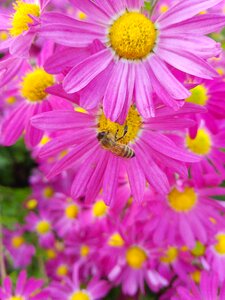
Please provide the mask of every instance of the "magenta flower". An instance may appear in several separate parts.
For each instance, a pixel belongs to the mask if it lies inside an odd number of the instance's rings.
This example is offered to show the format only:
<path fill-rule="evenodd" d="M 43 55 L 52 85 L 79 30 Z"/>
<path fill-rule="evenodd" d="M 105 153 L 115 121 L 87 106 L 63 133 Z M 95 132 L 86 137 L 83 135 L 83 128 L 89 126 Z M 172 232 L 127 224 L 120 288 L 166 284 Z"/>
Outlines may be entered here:
<path fill-rule="evenodd" d="M 215 201 L 213 201 L 211 197 L 218 195 L 223 195 L 225 192 L 224 188 L 216 187 L 200 187 L 196 186 L 191 183 L 186 182 L 186 183 L 179 184 L 172 186 L 169 194 L 164 198 L 156 195 L 149 203 L 149 210 L 151 211 L 151 206 L 161 204 L 160 212 L 156 217 L 154 229 L 153 239 L 156 244 L 163 245 L 166 243 L 172 245 L 176 245 L 177 241 L 181 241 L 185 245 L 191 248 L 191 249 L 195 247 L 196 241 L 200 241 L 204 244 L 208 242 L 210 237 L 216 230 L 216 224 L 224 224 L 224 220 L 221 214 L 224 210 L 223 206 Z"/>
<path fill-rule="evenodd" d="M 76 165 L 77 170 L 75 178 L 72 184 L 71 192 L 73 197 L 77 198 L 85 195 L 87 201 L 93 201 L 98 194 L 103 184 L 103 198 L 108 205 L 114 198 L 117 188 L 118 178 L 121 168 L 125 167 L 127 172 L 132 193 L 136 200 L 141 201 L 145 190 L 146 180 L 155 189 L 161 193 L 166 193 L 169 188 L 169 183 L 164 168 L 167 167 L 185 177 L 187 176 L 186 162 L 194 162 L 198 161 L 198 157 L 188 153 L 178 145 L 176 145 L 168 135 L 162 131 L 182 129 L 194 125 L 191 121 L 182 117 L 189 111 L 195 111 L 196 107 L 188 104 L 177 113 L 165 108 L 158 108 L 154 119 L 147 120 L 143 120 L 133 106 L 130 109 L 126 122 L 122 125 L 107 120 L 104 114 L 81 113 L 73 111 L 54 111 L 39 115 L 32 119 L 32 124 L 41 130 L 62 132 L 62 135 L 53 139 L 43 147 L 40 153 L 42 157 L 49 157 L 54 155 L 65 149 L 70 149 L 69 153 L 56 163 L 48 174 L 48 178 L 55 176 L 63 171 Z M 122 145 L 129 145 L 136 155 L 131 159 L 123 158 L 103 149 L 97 138 L 98 133 L 107 131 L 111 132 L 113 136 L 119 135 Z M 125 128 L 127 131 L 126 135 L 124 135 Z"/>
<path fill-rule="evenodd" d="M 191 282 L 189 287 L 188 288 L 184 287 L 178 287 L 176 291 L 177 295 L 171 298 L 171 300 L 215 300 L 213 299 L 221 300 L 225 299 L 225 284 L 223 283 L 221 290 L 220 288 L 220 284 L 219 284 L 217 275 L 212 273 L 203 272 L 201 275 L 201 279 L 199 287 L 192 282 Z"/>
<path fill-rule="evenodd" d="M 0 287 L 0 298 L 3 300 L 14 299 L 35 300 L 39 300 L 48 299 L 49 293 L 46 289 L 43 289 L 43 280 L 38 279 L 38 280 L 33 278 L 27 279 L 26 271 L 21 271 L 18 277 L 18 279 L 16 285 L 15 290 L 13 290 L 12 283 L 11 279 L 8 276 L 4 281 L 2 287 Z"/>
<path fill-rule="evenodd" d="M 99 105 L 99 100 L 103 99 L 103 110 L 107 118 L 116 121 L 120 117 L 123 122 L 130 106 L 134 101 L 140 114 L 145 118 L 154 117 L 156 104 L 153 95 L 154 91 L 164 104 L 177 109 L 183 104 L 178 101 L 188 97 L 190 93 L 174 75 L 169 66 L 184 72 L 202 78 L 211 79 L 219 74 L 206 62 L 208 58 L 219 55 L 220 51 L 220 45 L 204 35 L 217 30 L 225 24 L 225 17 L 221 15 L 197 15 L 202 11 L 218 4 L 222 0 L 195 0 L 190 7 L 190 2 L 186 0 L 179 1 L 156 19 L 154 15 L 149 19 L 142 11 L 144 1 L 140 0 L 134 1 L 121 1 L 117 4 L 111 1 L 95 2 L 87 1 L 76 1 L 76 7 L 85 13 L 87 17 L 85 21 L 79 21 L 59 13 L 44 13 L 41 35 L 67 47 L 76 47 L 60 51 L 55 61 L 51 61 L 52 66 L 46 65 L 46 71 L 59 65 L 60 56 L 64 56 L 62 61 L 74 60 L 83 50 L 87 56 L 87 49 L 91 44 L 95 44 L 94 54 L 90 55 L 71 69 L 65 78 L 63 85 L 66 92 L 70 93 L 79 92 L 81 97 L 80 105 L 88 110 Z"/>
<path fill-rule="evenodd" d="M 53 76 L 44 71 L 42 66 L 51 49 L 50 44 L 46 42 L 45 46 L 43 45 L 42 51 L 37 58 L 36 65 L 35 67 L 27 64 L 23 72 L 16 81 L 14 94 L 23 99 L 20 102 L 5 118 L 2 125 L 2 143 L 7 146 L 13 145 L 24 132 L 25 136 L 25 141 L 28 147 L 34 147 L 42 140 L 43 132 L 33 127 L 30 122 L 31 117 L 41 112 L 45 112 L 53 109 L 54 105 L 56 105 L 59 100 L 52 96 L 49 96 L 46 90 L 49 86 L 53 85 L 55 80 Z"/>
<path fill-rule="evenodd" d="M 4 232 L 4 245 L 9 253 L 13 261 L 13 264 L 15 268 L 23 268 L 29 265 L 30 264 L 35 253 L 35 247 L 32 245 L 27 243 L 24 236 L 25 231 L 26 230 L 18 225 L 17 224 L 16 230 L 12 231 L 5 229 Z"/>
<path fill-rule="evenodd" d="M 86 288 L 81 288 L 81 284 L 79 274 L 79 267 L 75 267 L 73 273 L 72 279 L 68 278 L 64 279 L 64 284 L 62 285 L 56 282 L 53 282 L 49 288 L 50 293 L 51 297 L 52 300 L 69 300 L 67 299 L 76 300 L 82 299 L 89 300 L 97 300 L 104 299 L 105 295 L 109 292 L 110 286 L 106 281 L 102 280 L 100 280 L 96 277 L 89 282 Z"/>
<path fill-rule="evenodd" d="M 29 56 L 29 51 L 34 40 L 37 36 L 40 30 L 41 18 L 45 8 L 50 0 L 16 0 L 13 4 L 13 14 L 6 14 L 0 13 L 0 19 L 1 25 L 0 29 L 7 33 L 8 38 L 0 44 L 0 50 L 5 49 L 9 49 L 10 54 L 16 56 L 21 57 L 25 57 Z"/>

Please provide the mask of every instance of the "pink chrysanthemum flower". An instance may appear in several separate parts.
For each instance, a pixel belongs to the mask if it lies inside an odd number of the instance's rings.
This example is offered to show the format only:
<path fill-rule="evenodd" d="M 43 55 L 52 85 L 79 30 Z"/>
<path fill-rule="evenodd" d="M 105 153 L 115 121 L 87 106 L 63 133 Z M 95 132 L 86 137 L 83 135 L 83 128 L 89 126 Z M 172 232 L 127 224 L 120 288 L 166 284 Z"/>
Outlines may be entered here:
<path fill-rule="evenodd" d="M 63 286 L 57 282 L 53 282 L 49 288 L 50 293 L 51 297 L 52 300 L 65 300 L 69 299 L 74 300 L 97 300 L 104 299 L 110 288 L 110 286 L 106 281 L 102 280 L 100 280 L 96 277 L 91 281 L 87 284 L 86 288 L 82 288 L 81 285 L 79 274 L 79 268 L 78 266 L 74 268 L 72 279 L 69 278 L 65 278 Z"/>
<path fill-rule="evenodd" d="M 225 153 L 221 150 L 225 145 L 225 134 L 224 121 L 220 120 L 214 128 L 212 132 L 210 126 L 203 122 L 200 125 L 196 135 L 194 138 L 189 136 L 189 134 L 187 134 L 185 139 L 186 147 L 191 153 L 195 154 L 200 156 L 201 158 L 200 162 L 192 165 L 191 168 L 191 173 L 192 177 L 196 180 L 196 182 L 200 183 L 204 180 L 204 176 L 199 176 L 199 174 L 205 174 L 209 173 L 214 174 L 219 176 L 219 174 L 224 177 L 224 175 Z M 217 132 L 213 132 L 215 130 Z"/>
<path fill-rule="evenodd" d="M 97 51 L 72 68 L 67 75 L 63 83 L 65 91 L 69 93 L 79 92 L 82 99 L 80 105 L 88 109 L 98 106 L 99 100 L 103 99 L 103 109 L 107 118 L 116 121 L 121 116 L 123 122 L 131 104 L 135 103 L 139 112 L 143 117 L 148 118 L 155 115 L 155 104 L 152 95 L 154 91 L 166 105 L 177 109 L 183 104 L 176 101 L 189 97 L 189 92 L 173 74 L 167 65 L 169 65 L 183 72 L 203 78 L 211 79 L 219 74 L 208 64 L 207 59 L 220 54 L 220 45 L 204 35 L 217 30 L 225 24 L 225 17 L 221 15 L 197 15 L 202 11 L 217 4 L 222 0 L 195 0 L 190 4 L 190 0 L 183 0 L 172 6 L 155 20 L 154 14 L 150 19 L 143 12 L 142 8 L 144 4 L 144 0 L 126 1 L 92 1 L 87 0 L 72 2 L 87 15 L 86 20 L 82 22 L 58 13 L 45 13 L 41 30 L 42 36 L 53 39 L 57 43 L 71 47 L 76 47 L 79 55 L 83 48 L 86 53 L 88 47 L 96 40 L 101 41 Z M 70 48 L 63 54 L 71 57 L 76 56 L 76 51 Z M 81 93 L 85 87 L 85 93 Z"/>
<path fill-rule="evenodd" d="M 20 57 L 24 57 L 29 56 L 29 51 L 34 40 L 36 38 L 39 31 L 40 30 L 41 18 L 45 8 L 50 0 L 17 0 L 13 2 L 13 14 L 8 14 L 0 13 L 0 24 L 1 22 L 0 30 L 6 34 L 6 40 L 0 44 L 0 50 L 5 49 L 9 49 L 10 54 Z"/>
<path fill-rule="evenodd" d="M 192 282 L 190 282 L 190 286 L 188 288 L 186 287 L 177 287 L 176 292 L 176 296 L 172 297 L 171 300 L 212 300 L 216 299 L 217 300 L 221 300 L 225 299 L 225 285 L 223 282 L 222 288 L 218 282 L 218 278 L 216 273 L 210 273 L 204 272 L 201 274 L 201 278 L 200 285 L 196 285 Z"/>
<path fill-rule="evenodd" d="M 220 226 L 221 228 L 214 236 L 213 242 L 211 244 L 208 248 L 206 252 L 207 258 L 207 260 L 209 263 L 211 271 L 218 273 L 219 279 L 222 283 L 225 279 L 225 235 L 224 226 Z"/>
<path fill-rule="evenodd" d="M 57 231 L 58 236 L 63 238 L 64 237 L 79 228 L 79 222 L 82 220 L 79 220 L 79 216 L 81 208 L 80 205 L 71 198 L 65 196 L 65 195 L 62 194 L 55 197 L 54 197 L 48 207 L 49 210 L 52 216 L 54 229 Z"/>
<path fill-rule="evenodd" d="M 50 216 L 50 212 L 45 210 L 42 211 L 39 211 L 39 215 L 36 214 L 32 212 L 29 213 L 26 218 L 27 228 L 27 230 L 35 232 L 38 236 L 40 245 L 44 247 L 50 247 L 53 245 L 54 241 L 54 236 L 52 230 L 52 220 Z"/>
<path fill-rule="evenodd" d="M 33 127 L 30 122 L 31 117 L 41 112 L 45 112 L 53 109 L 54 103 L 58 101 L 56 98 L 52 99 L 46 90 L 48 87 L 53 85 L 55 80 L 53 76 L 45 71 L 42 66 L 51 49 L 50 45 L 46 43 L 37 59 L 36 66 L 32 68 L 32 65 L 27 65 L 26 71 L 19 75 L 20 80 L 16 80 L 17 85 L 15 87 L 15 94 L 22 98 L 20 102 L 5 118 L 2 125 L 2 141 L 4 145 L 9 146 L 15 143 L 22 134 L 25 133 L 25 141 L 28 147 L 34 147 L 42 140 L 43 132 Z"/>
<path fill-rule="evenodd" d="M 149 208 L 151 211 L 151 207 L 155 201 L 157 206 L 161 202 L 161 215 L 157 215 L 158 222 L 155 221 L 153 239 L 158 245 L 162 245 L 166 242 L 169 244 L 176 244 L 177 240 L 182 242 L 191 249 L 195 247 L 196 241 L 200 241 L 204 244 L 209 241 L 210 233 L 213 234 L 216 230 L 216 224 L 224 224 L 224 220 L 220 213 L 224 211 L 224 207 L 210 197 L 217 195 L 224 195 L 224 188 L 205 187 L 199 188 L 190 183 L 184 183 L 181 185 L 176 185 L 171 187 L 171 191 L 163 200 L 161 196 L 155 196 L 152 201 L 149 202 Z"/>
<path fill-rule="evenodd" d="M 47 290 L 43 289 L 43 280 L 38 280 L 33 278 L 27 279 L 26 271 L 22 271 L 19 275 L 16 285 L 15 289 L 13 292 L 12 282 L 10 278 L 8 276 L 4 281 L 2 287 L 0 287 L 0 296 L 1 300 L 39 300 L 48 299 L 49 293 Z"/>
<path fill-rule="evenodd" d="M 118 178 L 122 167 L 126 167 L 132 193 L 136 200 L 141 201 L 145 192 L 146 180 L 155 189 L 161 193 L 166 193 L 169 188 L 169 184 L 166 173 L 163 169 L 167 167 L 183 176 L 187 176 L 187 170 L 185 162 L 195 162 L 199 160 L 195 155 L 189 154 L 180 147 L 175 144 L 169 136 L 163 131 L 184 129 L 183 128 L 194 124 L 187 119 L 182 117 L 189 109 L 193 112 L 196 108 L 189 104 L 177 113 L 172 112 L 168 112 L 167 108 L 158 108 L 156 118 L 148 120 L 143 120 L 133 105 L 130 109 L 126 120 L 123 125 L 114 123 L 107 119 L 103 113 L 99 114 L 93 113 L 82 113 L 74 111 L 54 111 L 42 114 L 33 118 L 32 124 L 40 129 L 50 131 L 62 131 L 62 135 L 54 139 L 44 146 L 41 152 L 42 157 L 49 157 L 69 147 L 72 149 L 61 160 L 56 163 L 47 176 L 52 177 L 73 166 L 78 167 L 71 191 L 73 197 L 77 198 L 81 196 L 86 196 L 86 200 L 90 201 L 94 200 L 103 185 L 103 199 L 109 204 L 114 197 L 118 186 Z M 118 157 L 110 151 L 103 148 L 97 137 L 105 132 L 110 133 L 113 139 L 121 140 L 117 144 L 124 148 Z M 131 158 L 131 154 L 136 157 Z"/>
<path fill-rule="evenodd" d="M 18 225 L 14 231 L 12 231 L 5 229 L 4 232 L 4 245 L 9 253 L 13 261 L 13 264 L 15 268 L 23 268 L 30 264 L 33 256 L 34 256 L 35 252 L 35 247 L 32 245 L 27 243 L 24 236 L 25 231 L 24 228 L 23 228 Z"/>
<path fill-rule="evenodd" d="M 158 249 L 156 249 L 147 235 L 143 234 L 143 229 L 140 224 L 134 223 L 130 226 L 124 222 L 126 228 L 123 235 L 116 231 L 108 237 L 105 250 L 102 254 L 103 258 L 105 254 L 105 263 L 114 262 L 111 265 L 111 270 L 109 270 L 108 277 L 111 281 L 117 284 L 121 284 L 123 293 L 126 295 L 134 296 L 139 290 L 144 294 L 144 283 L 146 282 L 151 289 L 155 291 L 168 285 L 168 281 L 156 270 L 156 263 L 158 256 Z M 133 234 L 128 234 L 129 231 Z"/>

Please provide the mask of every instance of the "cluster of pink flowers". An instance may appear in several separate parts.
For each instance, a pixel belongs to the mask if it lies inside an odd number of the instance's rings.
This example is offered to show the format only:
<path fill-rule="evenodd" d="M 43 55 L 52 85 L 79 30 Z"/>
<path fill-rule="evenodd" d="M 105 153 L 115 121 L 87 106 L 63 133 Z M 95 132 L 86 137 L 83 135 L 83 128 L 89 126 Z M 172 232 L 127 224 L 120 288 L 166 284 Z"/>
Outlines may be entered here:
<path fill-rule="evenodd" d="M 225 56 L 220 43 L 220 31 L 225 25 L 225 0 L 67 0 L 18 0 L 9 5 L 1 4 L 0 11 L 0 108 L 0 141 L 3 146 L 12 146 L 21 136 L 38 166 L 30 178 L 32 193 L 24 203 L 27 214 L 23 224 L 16 224 L 14 229 L 3 228 L 4 263 L 10 261 L 15 269 L 29 269 L 33 260 L 41 257 L 42 280 L 26 279 L 26 271 L 21 271 L 14 291 L 10 278 L 6 277 L 0 289 L 0 298 L 6 300 L 48 299 L 65 300 L 104 300 L 110 293 L 120 287 L 117 299 L 139 298 L 149 290 L 162 300 L 208 300 L 225 298 L 225 204 L 216 197 L 225 195 L 223 184 L 225 177 Z"/>

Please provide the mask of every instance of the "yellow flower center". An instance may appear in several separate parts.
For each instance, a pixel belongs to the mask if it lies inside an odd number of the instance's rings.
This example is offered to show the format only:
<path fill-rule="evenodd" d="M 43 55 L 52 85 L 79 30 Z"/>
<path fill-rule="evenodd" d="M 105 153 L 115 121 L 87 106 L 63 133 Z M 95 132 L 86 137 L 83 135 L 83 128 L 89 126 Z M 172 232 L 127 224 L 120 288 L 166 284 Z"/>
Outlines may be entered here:
<path fill-rule="evenodd" d="M 138 12 L 126 12 L 115 21 L 110 28 L 109 33 L 109 41 L 110 45 L 115 52 L 118 56 L 129 60 L 142 59 L 146 57 L 152 50 L 154 46 L 156 39 L 156 30 L 154 24 L 144 15 Z"/>
<path fill-rule="evenodd" d="M 195 153 L 195 154 L 202 155 L 208 155 L 211 150 L 212 146 L 212 142 L 210 134 L 205 130 L 203 129 L 199 129 L 195 138 L 196 139 L 191 139 L 188 135 L 186 138 L 186 142 L 188 149 Z"/>
<path fill-rule="evenodd" d="M 80 249 L 80 253 L 81 257 L 87 257 L 89 255 L 90 251 L 90 250 L 89 246 L 85 245 L 82 245 Z"/>
<path fill-rule="evenodd" d="M 46 72 L 41 68 L 37 68 L 32 71 L 26 74 L 21 84 L 21 93 L 24 98 L 31 102 L 37 102 L 45 99 L 48 94 L 46 91 L 46 89 L 54 84 L 54 77 Z"/>
<path fill-rule="evenodd" d="M 201 272 L 198 270 L 194 271 L 194 272 L 190 274 L 192 279 L 195 283 L 199 284 L 201 280 Z"/>
<path fill-rule="evenodd" d="M 205 247 L 201 242 L 197 241 L 194 250 L 193 248 L 191 252 L 194 256 L 198 257 L 203 256 L 205 253 Z"/>
<path fill-rule="evenodd" d="M 142 120 L 140 115 L 138 113 L 134 106 L 131 106 L 130 110 L 129 111 L 125 122 L 123 125 L 113 122 L 106 118 L 104 114 L 102 113 L 99 118 L 98 121 L 98 127 L 99 125 L 98 131 L 101 132 L 109 132 L 116 136 L 117 134 L 117 138 L 123 137 L 125 129 L 125 125 L 127 128 L 127 132 L 125 136 L 120 140 L 118 142 L 122 144 L 127 144 L 134 141 L 137 137 L 142 124 Z"/>
<path fill-rule="evenodd" d="M 64 264 L 61 265 L 57 268 L 56 273 L 59 277 L 65 277 L 68 273 L 68 266 Z"/>
<path fill-rule="evenodd" d="M 36 16 L 34 17 L 39 17 L 40 15 L 40 9 L 39 5 L 35 4 L 26 3 L 22 1 L 18 0 L 13 5 L 14 11 L 15 11 L 13 15 L 12 16 L 12 21 L 10 31 L 11 36 L 15 37 L 21 34 L 29 29 L 29 24 L 32 24 L 33 22 L 32 18 L 28 15 Z"/>
<path fill-rule="evenodd" d="M 23 237 L 24 236 L 14 236 L 13 238 L 12 236 L 11 243 L 14 248 L 19 248 L 23 245 L 25 241 Z"/>
<path fill-rule="evenodd" d="M 111 236 L 108 241 L 108 245 L 114 247 L 122 247 L 124 245 L 124 241 L 120 234 L 119 233 L 115 233 L 112 235 Z"/>
<path fill-rule="evenodd" d="M 127 263 L 131 268 L 136 269 L 141 269 L 144 263 L 145 263 L 147 259 L 147 255 L 144 250 L 137 246 L 133 246 L 129 248 L 126 253 L 126 259 Z"/>
<path fill-rule="evenodd" d="M 27 201 L 26 206 L 29 210 L 32 210 L 36 208 L 38 203 L 39 202 L 35 199 L 31 199 Z"/>
<path fill-rule="evenodd" d="M 208 92 L 205 86 L 203 85 L 199 85 L 194 88 L 190 90 L 191 94 L 191 96 L 185 100 L 187 101 L 188 102 L 189 102 L 203 106 L 205 106 L 208 100 Z"/>
<path fill-rule="evenodd" d="M 50 260 L 56 258 L 56 254 L 55 250 L 51 249 L 47 249 L 46 251 L 47 259 Z"/>
<path fill-rule="evenodd" d="M 99 218 L 103 217 L 104 216 L 107 214 L 108 208 L 105 204 L 103 200 L 100 200 L 98 201 L 94 204 L 92 208 L 92 212 L 94 216 L 94 217 Z"/>
<path fill-rule="evenodd" d="M 217 244 L 214 247 L 214 248 L 216 251 L 217 252 L 222 255 L 224 255 L 225 253 L 225 234 L 221 233 L 222 234 L 218 234 L 216 237 L 217 242 L 218 240 Z"/>
<path fill-rule="evenodd" d="M 77 205 L 75 204 L 71 204 L 67 206 L 65 210 L 65 214 L 68 219 L 76 219 L 78 215 L 79 211 L 79 209 Z"/>
<path fill-rule="evenodd" d="M 49 222 L 45 220 L 41 220 L 43 221 L 39 221 L 36 227 L 36 231 L 40 234 L 43 235 L 47 233 L 51 230 L 51 226 Z"/>
<path fill-rule="evenodd" d="M 90 298 L 86 291 L 84 290 L 79 290 L 81 291 L 76 291 L 75 294 L 74 292 L 70 298 L 70 300 L 90 300 Z"/>
<path fill-rule="evenodd" d="M 10 300 L 24 300 L 24 298 L 20 296 L 13 296 L 8 299 Z"/>
<path fill-rule="evenodd" d="M 176 261 L 178 254 L 178 249 L 175 247 L 169 247 L 166 252 L 164 256 L 160 258 L 160 261 L 166 264 L 170 264 L 174 262 L 175 261 Z"/>
<path fill-rule="evenodd" d="M 43 191 L 43 194 L 45 198 L 50 198 L 54 195 L 54 191 L 52 187 L 45 187 Z"/>
<path fill-rule="evenodd" d="M 187 187 L 183 190 L 185 191 L 180 191 L 175 188 L 169 193 L 168 198 L 169 203 L 172 209 L 178 212 L 188 212 L 192 210 L 195 205 L 197 201 L 197 196 L 193 188 L 189 188 Z"/>

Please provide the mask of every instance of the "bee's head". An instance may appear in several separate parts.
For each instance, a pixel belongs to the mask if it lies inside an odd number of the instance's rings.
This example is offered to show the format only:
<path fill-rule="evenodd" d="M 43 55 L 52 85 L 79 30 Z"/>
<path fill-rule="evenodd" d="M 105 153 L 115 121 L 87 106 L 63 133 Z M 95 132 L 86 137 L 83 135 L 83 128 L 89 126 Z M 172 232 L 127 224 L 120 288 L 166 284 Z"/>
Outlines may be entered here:
<path fill-rule="evenodd" d="M 103 139 L 107 134 L 107 132 L 100 132 L 97 134 L 97 138 L 99 141 Z"/>

